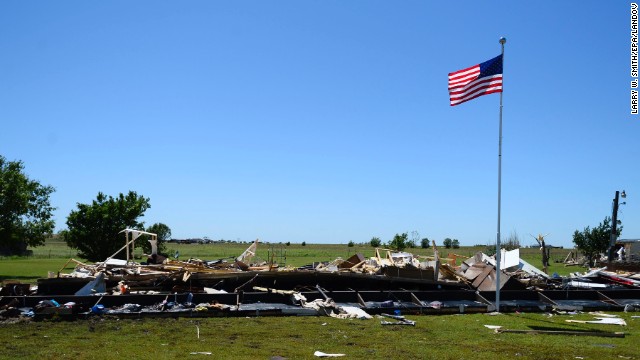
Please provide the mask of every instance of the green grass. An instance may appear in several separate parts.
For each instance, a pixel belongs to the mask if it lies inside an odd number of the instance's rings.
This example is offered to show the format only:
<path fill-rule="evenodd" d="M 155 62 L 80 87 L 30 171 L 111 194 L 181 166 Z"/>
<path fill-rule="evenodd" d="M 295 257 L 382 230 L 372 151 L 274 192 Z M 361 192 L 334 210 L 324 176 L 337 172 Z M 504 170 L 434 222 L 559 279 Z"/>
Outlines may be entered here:
<path fill-rule="evenodd" d="M 26 283 L 35 283 L 37 279 L 47 277 L 49 271 L 57 272 L 63 267 L 68 259 L 58 258 L 47 259 L 29 258 L 12 258 L 8 259 L 0 260 L 0 281 L 9 280 L 17 280 Z M 73 265 L 70 265 L 66 272 L 72 271 Z"/>
<path fill-rule="evenodd" d="M 62 322 L 55 321 L 2 324 L 0 341 L 3 345 L 0 359 L 32 358 L 43 359 L 111 359 L 116 358 L 149 359 L 201 358 L 214 359 L 268 359 L 275 355 L 291 359 L 314 359 L 314 351 L 346 354 L 349 359 L 565 359 L 625 359 L 637 358 L 638 320 L 632 319 L 630 314 L 622 313 L 629 326 L 582 324 L 568 324 L 565 319 L 594 319 L 591 315 L 584 314 L 572 316 L 566 315 L 549 317 L 538 313 L 490 315 L 484 314 L 429 316 L 406 316 L 416 322 L 416 326 L 383 326 L 377 318 L 370 320 L 342 320 L 325 317 L 278 317 L 240 318 L 109 320 L 95 318 L 86 321 Z M 528 329 L 536 327 L 570 330 L 624 331 L 628 334 L 625 338 L 609 338 L 588 336 L 497 334 L 483 325 L 502 325 L 506 329 Z M 193 352 L 212 352 L 211 356 L 190 354 Z"/>
<path fill-rule="evenodd" d="M 58 258 L 77 258 L 77 251 L 68 247 L 65 242 L 61 241 L 47 241 L 44 246 L 29 248 L 34 254 L 29 258 L 45 259 Z"/>
<path fill-rule="evenodd" d="M 109 359 L 121 357 L 141 359 L 207 358 L 216 359 L 268 359 L 275 355 L 291 359 L 314 359 L 313 352 L 343 353 L 352 359 L 471 359 L 481 358 L 502 359 L 608 359 L 637 358 L 635 340 L 640 333 L 636 319 L 631 318 L 632 313 L 621 313 L 629 325 L 625 327 L 591 324 L 568 324 L 565 319 L 594 319 L 588 314 L 549 317 L 539 313 L 491 315 L 483 314 L 428 316 L 406 316 L 417 321 L 416 326 L 381 326 L 380 319 L 366 320 L 341 320 L 323 317 L 262 317 L 258 318 L 158 319 L 123 320 L 96 317 L 89 320 L 70 322 L 55 321 L 8 323 L 1 324 L 0 341 L 3 345 L 0 359 L 32 358 L 53 359 Z M 47 271 L 57 271 L 72 257 L 81 260 L 62 243 L 48 243 L 45 247 L 35 248 L 32 258 L 0 258 L 0 279 L 14 279 L 29 283 L 47 275 Z M 374 255 L 374 249 L 368 246 L 358 246 L 315 244 L 286 246 L 261 244 L 256 255 L 264 260 L 275 251 L 275 260 L 286 265 L 298 266 L 317 261 L 328 261 L 339 257 L 346 258 L 359 251 L 366 257 Z M 236 257 L 249 245 L 232 244 L 168 244 L 169 254 L 179 251 L 181 260 L 191 257 L 210 259 Z M 535 327 L 569 330 L 626 331 L 626 338 L 604 338 L 588 336 L 497 334 L 482 325 L 500 325 L 509 329 L 531 329 Z M 584 269 L 565 267 L 552 260 L 563 260 L 569 250 L 553 249 L 550 272 L 564 274 Z M 536 249 L 521 249 L 521 258 L 540 268 L 540 251 Z M 450 252 L 469 257 L 486 247 L 463 247 L 459 249 L 440 249 L 441 257 Z M 432 256 L 432 249 L 408 249 L 416 255 Z M 212 356 L 190 354 L 193 352 L 211 352 Z M 196 326 L 201 330 L 197 338 Z"/>

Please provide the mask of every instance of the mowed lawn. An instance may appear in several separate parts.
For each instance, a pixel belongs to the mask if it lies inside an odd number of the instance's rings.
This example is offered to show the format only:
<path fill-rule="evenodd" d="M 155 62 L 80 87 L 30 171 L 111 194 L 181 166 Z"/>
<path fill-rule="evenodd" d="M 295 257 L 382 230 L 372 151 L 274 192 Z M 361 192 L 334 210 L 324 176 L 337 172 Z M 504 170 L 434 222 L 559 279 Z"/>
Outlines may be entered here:
<path fill-rule="evenodd" d="M 626 359 L 637 359 L 638 320 L 629 313 L 619 313 L 627 321 L 628 326 L 566 323 L 566 320 L 591 320 L 595 317 L 589 314 L 569 315 L 554 315 L 538 313 L 482 314 L 417 316 L 407 315 L 407 318 L 416 322 L 415 326 L 381 324 L 382 319 L 375 317 L 369 320 L 343 320 L 326 317 L 251 317 L 194 319 L 182 318 L 119 320 L 96 316 L 90 319 L 71 322 L 51 321 L 0 324 L 1 359 L 175 359 L 270 359 L 279 357 L 289 359 L 315 359 L 314 351 L 346 355 L 345 359 Z M 483 325 L 494 325 L 513 330 L 545 329 L 578 331 L 625 332 L 625 338 L 565 335 L 498 334 Z"/>

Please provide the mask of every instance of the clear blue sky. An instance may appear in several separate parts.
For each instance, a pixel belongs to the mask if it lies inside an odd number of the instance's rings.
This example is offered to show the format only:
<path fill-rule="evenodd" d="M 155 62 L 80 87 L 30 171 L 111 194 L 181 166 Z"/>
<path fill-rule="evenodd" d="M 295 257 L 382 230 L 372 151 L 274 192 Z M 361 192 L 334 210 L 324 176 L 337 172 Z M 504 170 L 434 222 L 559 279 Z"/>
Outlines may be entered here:
<path fill-rule="evenodd" d="M 141 220 L 166 223 L 177 238 L 202 237 L 279 242 L 335 243 L 368 242 L 374 235 L 387 242 L 396 233 L 416 231 L 440 244 L 445 237 L 457 238 L 464 246 L 496 242 L 499 94 L 487 95 L 455 107 L 448 106 L 447 74 L 500 55 L 499 37 L 505 36 L 502 192 L 502 236 L 515 232 L 525 246 L 535 242 L 529 234 L 548 234 L 548 244 L 570 246 L 574 230 L 596 225 L 610 214 L 616 189 L 629 194 L 618 215 L 624 226 L 622 238 L 640 238 L 640 117 L 630 115 L 630 3 L 623 1 L 453 2 L 401 1 L 296 1 L 3 1 L 0 5 L 0 154 L 11 160 L 22 160 L 30 177 L 57 188 L 52 196 L 57 230 L 65 228 L 67 215 L 80 203 L 91 203 L 99 191 L 112 196 L 132 190 L 150 199 L 151 207 Z"/>

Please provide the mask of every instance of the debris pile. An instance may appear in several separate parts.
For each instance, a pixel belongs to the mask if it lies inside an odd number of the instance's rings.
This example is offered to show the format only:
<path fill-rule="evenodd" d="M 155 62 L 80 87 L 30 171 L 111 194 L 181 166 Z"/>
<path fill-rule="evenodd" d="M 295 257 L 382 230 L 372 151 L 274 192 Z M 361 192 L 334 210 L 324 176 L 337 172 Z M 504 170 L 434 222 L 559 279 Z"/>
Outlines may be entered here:
<path fill-rule="evenodd" d="M 497 273 L 496 259 L 481 252 L 477 252 L 474 256 L 463 261 L 459 267 L 452 266 L 449 264 L 443 264 L 440 268 L 442 275 L 451 279 L 455 278 L 467 284 L 474 289 L 481 291 L 490 291 L 496 289 Z M 501 272 L 499 289 L 509 289 L 513 290 L 538 287 L 541 288 L 546 288 L 548 284 L 549 276 L 524 260 L 519 257 L 519 248 L 511 251 L 502 250 L 500 269 Z"/>
<path fill-rule="evenodd" d="M 71 274 L 50 273 L 48 278 L 38 280 L 38 287 L 7 281 L 0 289 L 0 318 L 23 316 L 92 316 L 97 315 L 138 316 L 150 314 L 166 316 L 323 315 L 341 318 L 371 318 L 371 314 L 387 314 L 393 310 L 420 314 L 486 312 L 495 310 L 495 288 L 503 292 L 500 308 L 504 311 L 546 311 L 550 309 L 602 309 L 607 310 L 640 309 L 640 274 L 631 272 L 614 272 L 599 268 L 565 277 L 547 274 L 520 258 L 519 250 L 501 251 L 499 267 L 496 258 L 479 252 L 470 258 L 453 253 L 441 258 L 434 242 L 434 256 L 419 257 L 407 252 L 376 248 L 374 256 L 367 258 L 358 253 L 345 260 L 339 258 L 332 261 L 298 268 L 281 268 L 272 261 L 256 261 L 257 239 L 240 256 L 213 260 L 168 258 L 157 253 L 154 234 L 125 228 L 126 241 L 124 247 L 101 263 L 88 264 L 71 258 L 63 268 L 74 262 L 75 268 Z M 152 253 L 145 262 L 138 263 L 131 259 L 133 243 L 142 233 L 151 237 Z M 394 318 L 402 322 L 384 325 L 411 325 L 410 321 Z M 114 257 L 126 249 L 126 260 Z M 630 292 L 608 293 L 604 292 L 626 288 Z M 458 258 L 465 259 L 457 266 Z"/>
<path fill-rule="evenodd" d="M 609 271 L 605 268 L 600 268 L 592 269 L 583 274 L 579 273 L 572 273 L 566 280 L 563 288 L 570 289 L 604 289 L 623 288 L 640 289 L 640 273 L 630 272 L 625 272 L 621 273 Z"/>

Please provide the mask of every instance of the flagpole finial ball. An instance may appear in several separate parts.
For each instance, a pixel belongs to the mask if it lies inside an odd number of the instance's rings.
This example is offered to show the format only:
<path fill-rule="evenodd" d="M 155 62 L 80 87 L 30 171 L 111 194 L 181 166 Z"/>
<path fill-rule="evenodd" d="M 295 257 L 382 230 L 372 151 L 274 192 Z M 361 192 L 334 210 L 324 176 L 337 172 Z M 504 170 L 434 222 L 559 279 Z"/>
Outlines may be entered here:
<path fill-rule="evenodd" d="M 506 39 L 505 37 L 501 37 L 499 40 L 500 44 L 504 45 L 506 43 Z"/>

